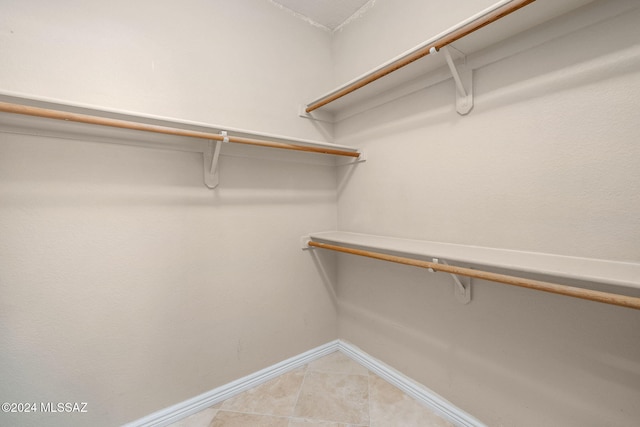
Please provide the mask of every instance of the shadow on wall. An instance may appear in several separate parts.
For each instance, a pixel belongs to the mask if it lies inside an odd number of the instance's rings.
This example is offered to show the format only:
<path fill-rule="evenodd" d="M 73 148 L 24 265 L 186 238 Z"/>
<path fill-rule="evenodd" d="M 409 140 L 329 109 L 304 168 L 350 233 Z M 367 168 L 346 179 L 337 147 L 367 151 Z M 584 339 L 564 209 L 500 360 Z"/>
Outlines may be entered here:
<path fill-rule="evenodd" d="M 485 414 L 518 413 L 523 414 L 532 410 L 546 412 L 539 419 L 553 420 L 557 424 L 577 425 L 576 420 L 582 419 L 585 425 L 596 425 L 616 412 L 620 417 L 607 425 L 623 425 L 633 415 L 640 382 L 637 311 L 528 290 L 524 290 L 474 279 L 471 304 L 461 305 L 455 301 L 448 275 L 427 273 L 410 267 L 390 265 L 377 261 L 349 259 L 349 263 L 340 263 L 340 338 L 348 340 L 442 395 L 463 409 L 475 407 L 473 413 L 481 419 L 490 420 Z M 476 409 L 483 401 L 485 416 Z M 612 390 L 620 396 L 611 398 Z"/>
<path fill-rule="evenodd" d="M 339 307 L 337 291 L 337 281 L 335 268 L 336 262 L 335 263 L 336 254 L 312 249 L 309 249 L 308 252 L 311 256 L 329 296 L 334 307 L 337 313 Z"/>
<path fill-rule="evenodd" d="M 524 102 L 549 94 L 584 86 L 599 81 L 637 72 L 640 68 L 640 49 L 636 24 L 640 10 L 636 11 L 587 27 L 561 38 L 552 40 L 478 69 L 474 71 L 474 108 L 470 114 L 477 115 L 489 110 Z M 452 126 L 465 118 L 456 114 L 454 97 L 455 87 L 451 79 L 402 97 L 366 112 L 368 125 L 364 127 L 357 123 L 351 125 L 352 117 L 340 123 L 338 135 L 349 135 L 341 143 L 367 146 L 366 142 L 371 139 L 388 138 L 392 139 L 395 134 L 437 124 L 448 123 Z"/>
<path fill-rule="evenodd" d="M 273 152 L 264 148 L 251 148 L 221 156 L 220 165 L 220 185 L 215 189 L 208 189 L 203 183 L 203 159 L 201 153 L 169 151 L 96 142 L 90 137 L 78 140 L 20 134 L 7 134 L 2 146 L 0 193 L 5 203 L 26 206 L 36 204 L 41 207 L 124 206 L 130 207 L 171 206 L 279 205 L 286 204 L 304 205 L 335 202 L 335 184 L 334 167 L 328 163 L 328 159 L 302 153 Z"/>

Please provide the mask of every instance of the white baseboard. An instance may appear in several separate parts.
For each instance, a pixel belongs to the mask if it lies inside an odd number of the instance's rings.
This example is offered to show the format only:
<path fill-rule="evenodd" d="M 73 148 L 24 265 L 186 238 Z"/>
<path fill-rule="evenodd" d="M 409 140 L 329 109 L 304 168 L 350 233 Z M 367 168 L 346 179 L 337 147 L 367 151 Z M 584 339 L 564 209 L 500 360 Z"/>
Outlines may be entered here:
<path fill-rule="evenodd" d="M 339 341 L 337 340 L 318 347 L 249 375 L 177 404 L 171 406 L 124 425 L 123 427 L 164 427 L 250 389 L 315 360 L 338 350 Z"/>
<path fill-rule="evenodd" d="M 469 414 L 463 411 L 439 395 L 426 387 L 412 380 L 408 377 L 377 359 L 374 358 L 360 349 L 349 343 L 339 340 L 337 349 L 353 360 L 398 388 L 421 403 L 458 427 L 486 427 L 486 425 Z"/>
<path fill-rule="evenodd" d="M 300 367 L 335 351 L 339 351 L 395 386 L 458 427 L 487 427 L 483 423 L 458 408 L 437 394 L 380 361 L 374 358 L 353 345 L 341 340 L 336 340 L 308 351 L 227 384 L 124 425 L 123 427 L 164 427 L 275 378 L 285 373 Z"/>

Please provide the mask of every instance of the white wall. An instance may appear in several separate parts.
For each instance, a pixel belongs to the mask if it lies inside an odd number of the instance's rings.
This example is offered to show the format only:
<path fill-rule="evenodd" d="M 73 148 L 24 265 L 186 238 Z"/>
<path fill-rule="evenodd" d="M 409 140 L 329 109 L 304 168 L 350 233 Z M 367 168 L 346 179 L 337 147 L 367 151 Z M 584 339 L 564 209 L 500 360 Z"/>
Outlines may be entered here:
<path fill-rule="evenodd" d="M 436 1 L 418 1 L 412 0 L 397 2 L 385 0 L 375 0 L 374 5 L 358 18 L 333 33 L 332 47 L 335 83 L 342 84 L 360 75 L 434 36 L 497 2 L 493 0 L 458 0 L 444 4 Z"/>
<path fill-rule="evenodd" d="M 177 4 L 170 0 L 133 2 L 122 0 L 106 2 L 74 0 L 57 1 L 54 6 L 47 0 L 1 0 L 0 41 L 3 51 L 0 78 L 2 90 L 109 108 L 268 132 L 276 132 L 299 137 L 322 138 L 309 121 L 297 119 L 298 106 L 306 100 L 328 89 L 331 84 L 330 34 L 285 13 L 265 0 L 230 2 L 222 0 L 188 0 Z"/>
<path fill-rule="evenodd" d="M 474 76 L 475 107 L 467 117 L 458 116 L 454 108 L 454 87 L 451 80 L 417 92 L 344 120 L 336 128 L 338 143 L 361 146 L 368 155 L 367 164 L 352 171 L 344 169 L 339 180 L 339 229 L 348 231 L 465 244 L 636 262 L 640 261 L 640 158 L 637 104 L 640 74 L 639 9 L 517 54 L 477 70 Z M 377 261 L 339 256 L 338 293 L 340 304 L 340 337 L 350 341 L 436 391 L 491 426 L 629 426 L 640 420 L 640 312 L 476 280 L 471 305 L 461 306 L 453 298 L 450 278 Z M 406 2 L 391 20 L 382 13 L 365 15 L 334 45 L 337 70 L 365 70 L 386 51 L 388 59 L 408 47 L 389 46 L 396 35 L 422 28 L 422 2 Z M 379 0 L 373 10 L 391 7 L 391 1 Z"/>
<path fill-rule="evenodd" d="M 640 398 L 640 317 L 631 310 L 478 282 L 470 306 L 456 304 L 448 277 L 372 261 L 339 256 L 337 278 L 323 277 L 312 257 L 299 250 L 299 237 L 311 231 L 334 229 L 638 262 L 638 183 L 637 110 L 639 62 L 636 11 L 477 70 L 475 77 L 476 105 L 470 116 L 458 117 L 453 108 L 453 84 L 449 81 L 351 118 L 337 125 L 338 142 L 365 147 L 369 161 L 335 175 L 333 167 L 311 155 L 277 156 L 258 148 L 223 152 L 220 189 L 209 191 L 202 184 L 202 155 L 98 143 L 97 132 L 7 132 L 13 119 L 1 116 L 0 150 L 0 394 L 5 401 L 88 401 L 88 415 L 0 415 L 0 424 L 41 425 L 119 425 L 181 401 L 340 336 L 428 386 L 487 423 L 498 426 L 580 425 L 632 426 L 640 417 L 636 403 Z M 379 0 L 369 12 L 331 37 L 264 1 L 106 2 L 2 0 L 0 90 L 102 107 L 309 138 L 322 138 L 311 122 L 296 117 L 298 105 L 332 88 L 331 66 L 338 84 L 363 72 L 494 2 L 461 1 L 446 10 L 431 10 L 427 2 Z M 331 283 L 338 283 L 339 305 L 332 297 Z"/>
<path fill-rule="evenodd" d="M 132 421 L 337 338 L 336 304 L 313 259 L 299 249 L 299 238 L 310 230 L 337 228 L 335 167 L 311 154 L 277 154 L 258 148 L 222 152 L 220 187 L 212 192 L 202 184 L 202 154 L 148 149 L 95 142 L 112 136 L 96 128 L 74 127 L 64 135 L 46 130 L 8 131 L 17 119 L 3 114 L 0 146 L 0 390 L 3 402 L 88 402 L 88 414 L 0 414 L 0 425 L 111 426 Z M 103 107 L 310 138 L 318 136 L 312 124 L 296 117 L 298 102 L 324 90 L 330 69 L 329 34 L 297 20 L 265 1 L 107 2 L 1 1 L 0 40 L 2 55 L 0 90 Z M 116 132 L 120 138 L 141 139 L 133 132 Z"/>

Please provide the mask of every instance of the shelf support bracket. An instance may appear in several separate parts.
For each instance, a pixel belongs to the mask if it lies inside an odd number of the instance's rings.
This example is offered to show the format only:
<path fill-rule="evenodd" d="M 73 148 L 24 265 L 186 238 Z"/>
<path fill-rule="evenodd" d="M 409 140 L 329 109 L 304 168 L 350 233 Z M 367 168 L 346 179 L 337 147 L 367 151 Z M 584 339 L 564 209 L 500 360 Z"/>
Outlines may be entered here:
<path fill-rule="evenodd" d="M 336 121 L 332 113 L 316 110 L 311 113 L 306 112 L 307 105 L 300 105 L 298 112 L 298 117 L 307 119 L 318 122 L 322 122 L 332 124 Z"/>
<path fill-rule="evenodd" d="M 448 46 L 444 46 L 439 50 L 444 53 L 445 58 L 456 85 L 456 111 L 461 115 L 465 115 L 469 113 L 473 107 L 473 71 L 466 66 L 466 56 L 462 56 L 463 59 L 461 64 L 456 65 L 452 57 L 450 50 Z M 430 50 L 432 54 L 439 51 L 433 46 Z"/>
<path fill-rule="evenodd" d="M 468 304 L 471 300 L 471 277 L 460 276 L 449 272 L 454 282 L 454 296 L 460 303 L 464 304 Z M 445 265 L 449 264 L 443 260 L 441 261 L 437 258 L 433 258 L 433 263 L 441 263 Z M 434 272 L 435 270 L 430 268 L 429 271 Z"/>
<path fill-rule="evenodd" d="M 229 142 L 227 131 L 221 131 L 219 135 L 223 136 L 223 141 L 216 141 L 210 140 L 203 154 L 204 162 L 204 179 L 205 185 L 211 189 L 215 189 L 219 183 L 219 159 L 221 148 L 223 142 Z"/>

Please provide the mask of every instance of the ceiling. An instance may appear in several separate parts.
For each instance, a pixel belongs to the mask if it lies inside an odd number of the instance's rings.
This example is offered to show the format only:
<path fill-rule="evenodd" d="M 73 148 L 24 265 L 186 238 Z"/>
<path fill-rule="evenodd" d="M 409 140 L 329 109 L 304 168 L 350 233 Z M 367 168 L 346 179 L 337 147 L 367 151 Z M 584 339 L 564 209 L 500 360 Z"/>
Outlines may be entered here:
<path fill-rule="evenodd" d="M 333 31 L 351 17 L 368 3 L 373 4 L 374 0 L 272 0 L 272 2 L 280 5 L 293 12 L 300 17 L 312 23 L 329 29 Z"/>

